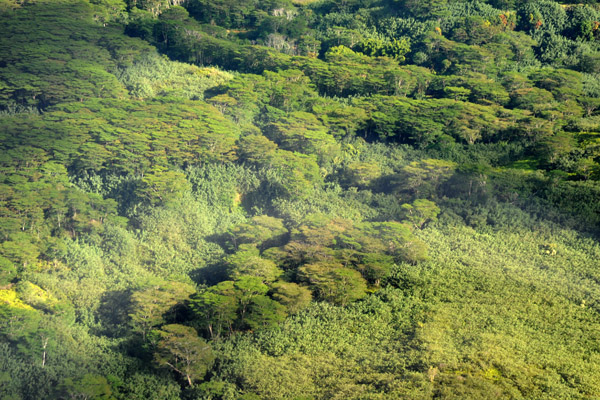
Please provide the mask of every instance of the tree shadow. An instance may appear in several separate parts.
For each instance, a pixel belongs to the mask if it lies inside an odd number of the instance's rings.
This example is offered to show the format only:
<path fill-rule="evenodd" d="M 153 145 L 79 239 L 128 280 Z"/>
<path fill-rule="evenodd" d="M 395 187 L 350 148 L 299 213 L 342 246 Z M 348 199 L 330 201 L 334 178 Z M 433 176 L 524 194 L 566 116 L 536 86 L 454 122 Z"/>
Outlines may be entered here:
<path fill-rule="evenodd" d="M 193 281 L 197 283 L 197 284 L 211 286 L 228 279 L 227 272 L 225 267 L 223 263 L 219 262 L 217 263 L 213 263 L 201 268 L 196 269 L 190 272 L 189 275 Z"/>
<path fill-rule="evenodd" d="M 96 316 L 101 327 L 97 333 L 104 336 L 116 338 L 117 337 L 122 337 L 128 334 L 129 312 L 131 305 L 131 290 L 118 290 L 116 291 L 107 291 L 102 296 L 100 305 L 96 312 Z"/>

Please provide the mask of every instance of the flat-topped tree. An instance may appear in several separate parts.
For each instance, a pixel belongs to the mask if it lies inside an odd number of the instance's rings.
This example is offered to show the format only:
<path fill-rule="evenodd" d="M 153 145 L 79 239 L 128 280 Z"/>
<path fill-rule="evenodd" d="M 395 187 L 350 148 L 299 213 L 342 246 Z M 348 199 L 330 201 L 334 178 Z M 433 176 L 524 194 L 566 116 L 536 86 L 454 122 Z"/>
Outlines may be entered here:
<path fill-rule="evenodd" d="M 293 112 L 286 116 L 278 119 L 267 126 L 265 133 L 267 137 L 279 144 L 280 148 L 287 150 L 299 152 L 306 154 L 316 154 L 321 164 L 335 157 L 340 151 L 340 146 L 335 140 L 333 136 L 329 134 L 325 126 L 320 123 L 316 116 L 310 113 L 302 112 Z"/>
<path fill-rule="evenodd" d="M 193 387 L 193 382 L 202 379 L 209 369 L 215 359 L 211 346 L 198 336 L 196 332 L 193 328 L 178 324 L 164 325 L 159 332 L 160 338 L 157 344 L 157 350 L 154 356 L 155 361 L 158 365 L 172 370 L 178 373 L 186 380 L 189 387 Z"/>
<path fill-rule="evenodd" d="M 235 249 L 244 244 L 250 244 L 256 246 L 258 249 L 263 250 L 278 244 L 288 232 L 284 225 L 283 220 L 265 215 L 253 216 L 248 222 L 231 227 L 228 231 L 227 234 L 231 247 Z"/>
<path fill-rule="evenodd" d="M 131 324 L 134 331 L 141 333 L 143 341 L 145 341 L 149 332 L 154 328 L 166 322 L 168 318 L 168 314 L 173 313 L 174 309 L 178 304 L 182 304 L 193 292 L 193 288 L 189 285 L 177 282 L 160 282 L 144 290 L 134 292 L 131 297 L 131 307 L 129 316 L 131 319 Z"/>
<path fill-rule="evenodd" d="M 358 271 L 344 267 L 340 264 L 333 262 L 319 262 L 311 264 L 307 264 L 299 268 L 298 275 L 300 280 L 308 283 L 313 290 L 316 298 L 344 306 L 351 302 L 366 296 L 366 291 L 367 287 L 366 282 Z"/>
<path fill-rule="evenodd" d="M 190 307 L 198 320 L 199 324 L 207 329 L 211 339 L 220 337 L 223 332 L 232 332 L 234 322 L 237 318 L 238 302 L 235 296 L 235 290 L 233 285 L 233 281 L 223 281 L 216 285 L 204 290 L 200 291 L 192 296 L 189 302 Z"/>
<path fill-rule="evenodd" d="M 247 244 L 240 246 L 237 252 L 228 256 L 225 260 L 229 278 L 234 280 L 246 276 L 251 276 L 261 278 L 265 282 L 271 282 L 276 280 L 283 272 L 273 261 L 266 259 L 260 257 L 260 253 L 258 249 L 251 245 Z"/>
<path fill-rule="evenodd" d="M 272 295 L 275 300 L 284 305 L 290 314 L 295 314 L 309 305 L 312 299 L 311 291 L 306 287 L 293 282 L 277 281 L 272 284 L 271 286 L 273 293 Z"/>

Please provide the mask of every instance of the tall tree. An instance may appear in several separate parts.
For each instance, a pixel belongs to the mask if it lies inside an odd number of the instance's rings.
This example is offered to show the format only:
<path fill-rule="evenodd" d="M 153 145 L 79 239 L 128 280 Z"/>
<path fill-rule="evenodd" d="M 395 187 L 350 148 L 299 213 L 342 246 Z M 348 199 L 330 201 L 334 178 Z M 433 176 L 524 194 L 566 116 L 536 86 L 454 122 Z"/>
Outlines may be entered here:
<path fill-rule="evenodd" d="M 215 359 L 211 346 L 198 336 L 196 332 L 193 328 L 176 324 L 164 325 L 159 332 L 160 337 L 155 354 L 155 361 L 159 366 L 168 368 L 176 372 L 186 379 L 189 386 L 193 388 L 193 382 L 202 379 Z"/>

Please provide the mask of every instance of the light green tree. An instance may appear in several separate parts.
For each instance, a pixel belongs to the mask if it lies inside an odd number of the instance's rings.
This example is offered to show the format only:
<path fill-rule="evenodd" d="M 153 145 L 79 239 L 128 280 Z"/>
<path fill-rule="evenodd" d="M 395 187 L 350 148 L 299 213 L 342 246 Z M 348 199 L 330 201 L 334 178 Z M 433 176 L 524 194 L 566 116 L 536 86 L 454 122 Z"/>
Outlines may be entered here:
<path fill-rule="evenodd" d="M 196 332 L 193 328 L 176 324 L 164 325 L 159 332 L 160 337 L 154 357 L 155 361 L 159 366 L 168 368 L 176 372 L 186 379 L 189 386 L 193 388 L 193 382 L 203 378 L 215 359 L 211 346 L 198 336 Z"/>
<path fill-rule="evenodd" d="M 324 300 L 344 306 L 351 302 L 366 296 L 366 291 L 367 287 L 366 282 L 358 271 L 344 267 L 340 264 L 331 262 L 321 262 L 319 263 L 308 264 L 299 268 L 298 273 L 299 279 L 310 284 L 314 291 L 318 299 Z"/>
<path fill-rule="evenodd" d="M 129 315 L 131 319 L 131 324 L 134 331 L 142 335 L 143 340 L 146 340 L 148 334 L 153 328 L 165 323 L 166 314 L 171 311 L 178 304 L 182 303 L 195 291 L 190 285 L 177 282 L 163 282 L 144 290 L 133 293 L 131 297 L 131 310 Z"/>
<path fill-rule="evenodd" d="M 239 307 L 237 298 L 235 296 L 235 290 L 233 285 L 233 281 L 223 281 L 216 285 L 202 291 L 192 296 L 189 303 L 192 310 L 199 321 L 199 324 L 207 329 L 211 339 L 220 337 L 224 330 L 233 332 L 233 324 L 237 317 L 237 312 Z"/>
<path fill-rule="evenodd" d="M 244 276 L 251 276 L 260 278 L 265 282 L 271 282 L 276 280 L 283 272 L 273 261 L 266 259 L 260 257 L 259 250 L 255 247 L 248 244 L 240 246 L 237 252 L 227 257 L 225 261 L 226 263 L 229 277 L 233 280 L 239 279 Z"/>
<path fill-rule="evenodd" d="M 273 298 L 286 307 L 289 313 L 294 314 L 306 307 L 310 304 L 312 297 L 310 290 L 306 287 L 292 282 L 279 281 L 272 284 L 271 286 L 273 293 Z"/>
<path fill-rule="evenodd" d="M 415 228 L 420 229 L 429 221 L 433 221 L 437 220 L 437 217 L 440 212 L 440 208 L 432 201 L 425 199 L 417 199 L 411 204 L 403 204 L 402 207 L 405 213 L 405 218 L 412 223 Z"/>

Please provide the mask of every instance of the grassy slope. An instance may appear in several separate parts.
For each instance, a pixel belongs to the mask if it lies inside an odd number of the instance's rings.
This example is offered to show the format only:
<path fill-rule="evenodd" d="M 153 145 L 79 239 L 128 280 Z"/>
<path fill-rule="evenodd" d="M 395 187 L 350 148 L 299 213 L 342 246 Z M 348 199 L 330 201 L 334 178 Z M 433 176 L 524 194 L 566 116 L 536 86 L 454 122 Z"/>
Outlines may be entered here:
<path fill-rule="evenodd" d="M 418 233 L 430 248 L 430 261 L 414 266 L 402 266 L 400 288 L 384 290 L 346 310 L 323 304 L 314 305 L 309 311 L 287 321 L 279 331 L 258 333 L 255 337 L 243 336 L 221 345 L 220 360 L 213 379 L 227 379 L 246 391 L 256 393 L 262 398 L 418 398 L 490 398 L 567 399 L 594 398 L 600 391 L 600 299 L 600 247 L 597 242 L 572 231 L 536 221 L 523 225 L 473 229 L 462 224 L 443 221 Z M 518 221 L 530 218 L 513 208 L 502 211 L 505 218 L 516 212 Z M 81 280 L 74 281 L 74 287 L 81 291 Z"/>
<path fill-rule="evenodd" d="M 598 284 L 600 251 L 598 243 L 575 232 L 539 222 L 539 229 L 521 227 L 476 230 L 462 224 L 442 222 L 421 231 L 419 235 L 430 247 L 430 261 L 415 266 L 403 265 L 392 280 L 399 287 L 385 289 L 346 309 L 320 304 L 286 321 L 280 330 L 239 337 L 220 346 L 220 362 L 212 381 L 238 382 L 238 388 L 266 399 L 300 398 L 415 399 L 590 399 L 600 392 L 600 329 Z M 515 209 L 505 209 L 506 213 L 520 213 Z"/>
<path fill-rule="evenodd" d="M 437 302 L 418 334 L 424 344 L 428 362 L 439 372 L 434 381 L 440 393 L 460 393 L 461 384 L 477 388 L 476 380 L 490 383 L 507 398 L 591 398 L 600 391 L 600 384 L 596 378 L 600 373 L 600 319 L 598 315 L 598 287 L 600 246 L 594 241 L 580 237 L 574 231 L 558 230 L 552 234 L 523 228 L 489 233 L 479 233 L 467 227 L 443 227 L 424 231 L 423 238 L 430 246 L 433 261 L 421 267 L 420 274 L 427 276 Z M 556 255 L 547 254 L 542 246 L 552 241 L 556 246 Z"/>

